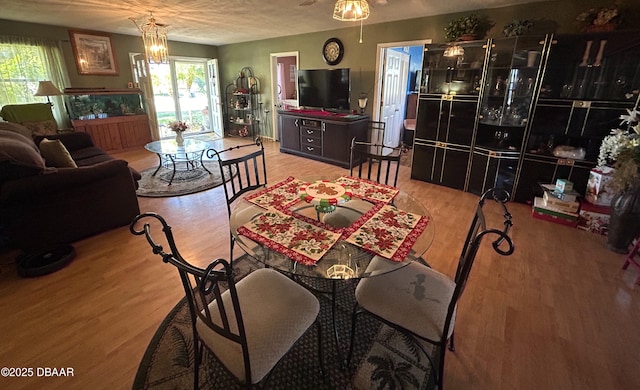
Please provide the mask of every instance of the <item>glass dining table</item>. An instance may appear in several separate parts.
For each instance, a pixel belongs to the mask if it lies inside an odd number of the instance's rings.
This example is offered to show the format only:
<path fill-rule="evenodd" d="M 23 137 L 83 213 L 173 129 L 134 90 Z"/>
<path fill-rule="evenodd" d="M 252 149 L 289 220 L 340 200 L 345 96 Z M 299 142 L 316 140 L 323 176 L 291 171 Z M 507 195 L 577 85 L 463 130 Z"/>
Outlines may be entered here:
<path fill-rule="evenodd" d="M 333 328 L 341 365 L 343 361 L 335 318 L 336 295 L 340 288 L 340 282 L 371 277 L 399 269 L 414 261 L 420 260 L 432 243 L 435 235 L 435 227 L 429 211 L 415 198 L 402 190 L 355 177 L 344 176 L 331 178 L 289 178 L 239 199 L 230 216 L 230 228 L 236 244 L 250 256 L 269 267 L 288 274 L 295 280 L 316 292 L 329 294 L 332 299 Z M 314 288 L 314 280 L 328 282 L 329 288 L 325 290 Z M 369 267 L 374 258 L 383 258 L 375 262 L 376 267 Z"/>

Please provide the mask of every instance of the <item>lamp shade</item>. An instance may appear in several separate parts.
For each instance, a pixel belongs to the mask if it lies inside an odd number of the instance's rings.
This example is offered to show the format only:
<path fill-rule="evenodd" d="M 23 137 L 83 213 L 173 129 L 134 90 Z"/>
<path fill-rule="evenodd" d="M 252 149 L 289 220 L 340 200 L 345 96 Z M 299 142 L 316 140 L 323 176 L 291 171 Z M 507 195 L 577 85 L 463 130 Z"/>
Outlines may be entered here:
<path fill-rule="evenodd" d="M 38 89 L 37 90 L 34 94 L 34 96 L 53 96 L 62 95 L 61 91 L 50 81 L 39 81 Z"/>
<path fill-rule="evenodd" d="M 342 21 L 360 21 L 368 18 L 370 14 L 370 10 L 368 2 L 365 0 L 337 0 L 334 7 L 333 18 Z"/>

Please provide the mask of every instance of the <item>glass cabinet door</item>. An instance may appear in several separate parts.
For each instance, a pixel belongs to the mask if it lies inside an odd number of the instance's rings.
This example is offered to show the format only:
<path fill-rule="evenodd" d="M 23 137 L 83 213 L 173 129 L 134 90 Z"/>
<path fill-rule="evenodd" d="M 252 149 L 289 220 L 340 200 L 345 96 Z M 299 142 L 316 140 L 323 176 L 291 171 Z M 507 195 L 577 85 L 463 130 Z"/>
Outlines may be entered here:
<path fill-rule="evenodd" d="M 481 99 L 479 121 L 476 140 L 476 145 L 495 150 L 519 151 L 522 147 L 526 127 L 530 118 L 537 89 L 543 55 L 547 40 L 545 36 L 518 36 L 513 38 L 496 39 L 491 41 L 483 92 Z"/>
<path fill-rule="evenodd" d="M 520 36 L 511 38 L 492 40 L 486 78 L 485 92 L 482 99 L 482 112 L 481 123 L 503 126 L 525 126 L 529 118 L 532 100 L 535 90 L 545 40 L 545 36 Z"/>
<path fill-rule="evenodd" d="M 604 101 L 632 102 L 637 99 L 640 86 L 640 35 L 626 31 L 617 31 L 606 33 L 597 33 L 555 36 L 548 60 L 540 95 L 541 99 L 550 99 Z"/>
<path fill-rule="evenodd" d="M 420 90 L 421 94 L 477 95 L 479 95 L 486 50 L 486 41 L 472 41 L 470 42 L 460 42 L 448 44 L 427 44 L 424 49 L 423 66 Z"/>

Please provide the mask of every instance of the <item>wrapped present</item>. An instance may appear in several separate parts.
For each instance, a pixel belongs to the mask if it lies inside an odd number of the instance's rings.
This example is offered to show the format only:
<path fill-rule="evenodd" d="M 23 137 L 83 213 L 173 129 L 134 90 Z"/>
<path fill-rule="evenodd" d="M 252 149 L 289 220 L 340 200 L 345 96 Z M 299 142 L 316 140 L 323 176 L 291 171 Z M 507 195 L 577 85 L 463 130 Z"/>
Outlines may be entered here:
<path fill-rule="evenodd" d="M 577 228 L 583 230 L 603 235 L 607 235 L 610 216 L 610 207 L 595 205 L 588 202 L 583 202 L 580 210 Z"/>
<path fill-rule="evenodd" d="M 609 206 L 615 193 L 610 186 L 614 169 L 609 167 L 599 167 L 591 170 L 589 177 L 585 198 L 589 202 L 595 205 L 605 206 Z"/>
<path fill-rule="evenodd" d="M 568 193 L 572 191 L 573 189 L 573 182 L 570 181 L 565 179 L 557 179 L 555 186 L 555 191 L 562 193 Z"/>

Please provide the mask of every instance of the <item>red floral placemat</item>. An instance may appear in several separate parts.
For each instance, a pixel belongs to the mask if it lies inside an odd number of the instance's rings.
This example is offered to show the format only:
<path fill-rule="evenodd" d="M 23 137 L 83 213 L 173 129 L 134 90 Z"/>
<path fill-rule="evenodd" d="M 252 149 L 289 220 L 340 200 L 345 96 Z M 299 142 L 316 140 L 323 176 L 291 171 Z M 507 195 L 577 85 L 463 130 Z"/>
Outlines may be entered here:
<path fill-rule="evenodd" d="M 430 221 L 428 217 L 422 216 L 404 211 L 389 205 L 384 205 L 360 226 L 353 226 L 345 230 L 344 235 L 347 241 L 377 255 L 399 262 L 406 258 L 417 239 L 425 229 Z"/>
<path fill-rule="evenodd" d="M 336 183 L 341 183 L 347 185 L 350 189 L 354 197 L 355 196 L 370 201 L 388 203 L 392 201 L 393 199 L 399 192 L 397 188 L 365 179 L 348 176 L 344 176 L 335 180 Z"/>
<path fill-rule="evenodd" d="M 263 190 L 245 197 L 246 200 L 259 206 L 266 209 L 273 207 L 287 207 L 299 201 L 299 196 L 298 194 L 300 186 L 308 184 L 306 182 L 292 177 L 290 177 Z"/>
<path fill-rule="evenodd" d="M 314 265 L 341 237 L 340 233 L 330 231 L 283 213 L 275 209 L 270 209 L 237 229 L 238 233 L 264 245 L 294 260 L 306 265 Z"/>

